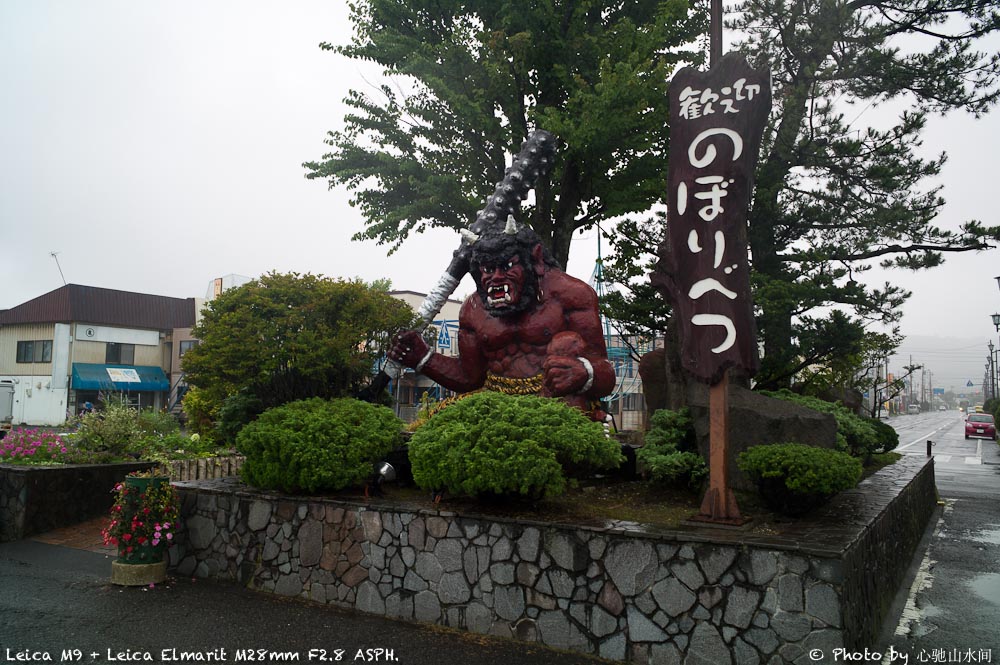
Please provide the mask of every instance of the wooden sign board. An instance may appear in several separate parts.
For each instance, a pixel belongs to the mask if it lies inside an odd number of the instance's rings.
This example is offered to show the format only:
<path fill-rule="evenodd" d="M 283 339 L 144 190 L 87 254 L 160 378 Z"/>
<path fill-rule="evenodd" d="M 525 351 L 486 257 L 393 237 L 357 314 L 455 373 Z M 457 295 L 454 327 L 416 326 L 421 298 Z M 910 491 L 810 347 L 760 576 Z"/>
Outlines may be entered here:
<path fill-rule="evenodd" d="M 753 178 L 764 127 L 771 107 L 770 72 L 751 69 L 741 54 L 729 53 L 709 73 L 686 67 L 676 74 L 670 85 L 670 132 L 668 198 L 668 231 L 667 282 L 680 323 L 682 364 L 696 379 L 715 385 L 729 367 L 740 367 L 752 376 L 760 366 L 750 292 L 746 225 Z"/>

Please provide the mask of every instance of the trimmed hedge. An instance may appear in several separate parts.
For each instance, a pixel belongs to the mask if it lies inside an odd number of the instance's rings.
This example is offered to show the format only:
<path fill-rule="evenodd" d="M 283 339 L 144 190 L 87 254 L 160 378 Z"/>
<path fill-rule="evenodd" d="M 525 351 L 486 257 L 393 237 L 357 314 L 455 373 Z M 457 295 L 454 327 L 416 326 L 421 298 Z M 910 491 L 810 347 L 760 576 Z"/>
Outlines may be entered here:
<path fill-rule="evenodd" d="M 580 411 L 556 399 L 533 396 L 516 396 L 486 391 L 465 396 L 434 414 L 414 432 L 408 446 L 414 480 L 419 487 L 436 491 L 444 490 L 456 495 L 540 498 L 565 492 L 567 472 L 577 474 L 596 469 L 616 468 L 622 461 L 620 446 L 606 435 L 602 424 L 592 421 Z"/>
<path fill-rule="evenodd" d="M 855 486 L 861 478 L 863 470 L 860 460 L 845 453 L 796 443 L 782 443 L 755 446 L 739 455 L 737 465 L 756 484 L 765 503 L 772 509 L 787 515 L 802 515 L 824 503 L 837 493 Z"/>
<path fill-rule="evenodd" d="M 884 445 L 889 442 L 885 433 L 879 431 L 877 423 L 882 424 L 881 421 L 857 415 L 841 404 L 826 401 L 815 397 L 800 395 L 789 390 L 784 389 L 777 391 L 760 391 L 764 395 L 793 402 L 820 412 L 832 414 L 837 421 L 837 445 L 839 449 L 858 457 L 867 457 L 876 452 L 886 452 L 892 448 L 883 449 Z"/>
<path fill-rule="evenodd" d="M 697 443 L 692 421 L 686 408 L 676 411 L 662 409 L 654 412 L 650 419 L 650 429 L 644 437 L 644 445 L 636 453 L 636 457 L 655 482 L 671 486 L 684 487 L 696 492 L 708 475 L 708 468 L 701 456 L 697 452 Z"/>
<path fill-rule="evenodd" d="M 289 403 L 266 411 L 255 421 L 245 426 L 237 435 L 237 450 L 247 456 L 241 473 L 248 484 L 265 489 L 278 489 L 289 493 L 335 491 L 363 484 L 373 476 L 375 464 L 401 444 L 403 424 L 389 408 L 349 398 L 329 400 L 313 398 Z"/>
<path fill-rule="evenodd" d="M 886 453 L 895 449 L 899 443 L 899 436 L 895 429 L 889 424 L 877 419 L 872 419 L 867 422 L 875 429 L 878 436 L 879 443 L 874 452 L 881 453 Z"/>

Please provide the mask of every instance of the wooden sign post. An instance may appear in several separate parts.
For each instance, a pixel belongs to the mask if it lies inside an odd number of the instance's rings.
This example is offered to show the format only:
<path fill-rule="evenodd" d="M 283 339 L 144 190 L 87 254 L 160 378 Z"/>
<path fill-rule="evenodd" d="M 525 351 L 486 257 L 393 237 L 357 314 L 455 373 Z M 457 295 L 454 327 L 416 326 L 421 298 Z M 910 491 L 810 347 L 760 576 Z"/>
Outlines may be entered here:
<path fill-rule="evenodd" d="M 770 72 L 751 69 L 741 55 L 733 53 L 720 57 L 708 73 L 685 67 L 670 82 L 670 139 L 668 193 L 668 255 L 663 257 L 668 271 L 664 280 L 671 294 L 681 334 L 681 363 L 690 375 L 710 386 L 710 487 L 704 499 L 699 519 L 723 523 L 742 521 L 728 482 L 727 371 L 735 367 L 752 376 L 760 366 L 750 292 L 746 220 L 760 143 L 771 105 Z"/>

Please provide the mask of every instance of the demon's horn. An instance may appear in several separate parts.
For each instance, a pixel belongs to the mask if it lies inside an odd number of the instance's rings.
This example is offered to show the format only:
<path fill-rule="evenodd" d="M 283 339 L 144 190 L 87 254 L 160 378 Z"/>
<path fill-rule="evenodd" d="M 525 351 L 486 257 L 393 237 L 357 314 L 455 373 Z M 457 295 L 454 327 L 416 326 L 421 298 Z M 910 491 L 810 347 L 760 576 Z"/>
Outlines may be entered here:
<path fill-rule="evenodd" d="M 513 215 L 508 215 L 505 228 L 504 233 L 508 235 L 516 235 L 519 229 Z"/>

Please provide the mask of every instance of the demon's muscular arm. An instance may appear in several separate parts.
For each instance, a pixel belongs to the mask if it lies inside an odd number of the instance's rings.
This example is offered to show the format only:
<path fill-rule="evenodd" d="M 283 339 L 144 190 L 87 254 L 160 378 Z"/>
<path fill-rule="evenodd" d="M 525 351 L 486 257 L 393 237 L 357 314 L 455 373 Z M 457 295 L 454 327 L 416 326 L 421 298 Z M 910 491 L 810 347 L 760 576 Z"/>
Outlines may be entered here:
<path fill-rule="evenodd" d="M 612 393 L 616 379 L 613 365 L 607 360 L 607 352 L 599 315 L 597 295 L 588 285 L 560 271 L 553 270 L 548 273 L 545 282 L 551 296 L 559 301 L 562 307 L 566 330 L 577 332 L 585 345 L 585 350 L 578 356 L 549 355 L 543 366 L 546 385 L 553 396 L 580 394 L 590 399 L 597 399 Z"/>
<path fill-rule="evenodd" d="M 486 364 L 478 338 L 477 331 L 469 326 L 467 310 L 471 304 L 467 301 L 460 312 L 459 357 L 454 357 L 432 352 L 420 334 L 415 331 L 405 331 L 398 336 L 389 352 L 389 357 L 407 367 L 411 368 L 450 390 L 461 394 L 482 387 L 486 373 Z"/>

